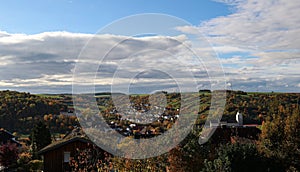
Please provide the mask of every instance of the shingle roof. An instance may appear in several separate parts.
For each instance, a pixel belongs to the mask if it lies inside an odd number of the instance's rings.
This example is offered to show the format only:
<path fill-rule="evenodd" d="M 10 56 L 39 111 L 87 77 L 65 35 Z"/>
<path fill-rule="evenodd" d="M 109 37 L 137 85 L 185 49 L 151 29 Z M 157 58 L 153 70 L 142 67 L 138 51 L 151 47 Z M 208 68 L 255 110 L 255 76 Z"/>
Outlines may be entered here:
<path fill-rule="evenodd" d="M 80 137 L 76 136 L 77 137 L 74 137 L 70 139 L 65 139 L 58 141 L 54 142 L 40 150 L 38 153 L 39 154 L 43 154 L 49 151 L 54 150 L 63 146 L 69 143 L 71 143 L 75 141 L 79 141 L 83 142 L 88 143 L 91 141 L 89 140 L 88 139 L 84 137 Z"/>
<path fill-rule="evenodd" d="M 0 130 L 0 141 L 3 139 L 7 140 L 10 139 L 14 138 L 15 136 L 14 137 L 12 133 L 11 135 L 11 133 L 7 131 L 2 128 Z"/>
<path fill-rule="evenodd" d="M 0 130 L 0 143 L 4 143 L 4 144 L 8 142 L 9 141 L 18 145 L 18 146 L 22 146 L 21 145 L 16 139 L 15 141 L 15 136 L 6 130 L 5 131 L 2 127 Z"/>
<path fill-rule="evenodd" d="M 69 143 L 76 141 L 79 141 L 87 143 L 91 142 L 83 131 L 79 128 L 76 128 L 73 130 L 62 139 L 63 140 L 56 141 L 41 149 L 38 153 L 39 154 L 43 154 L 49 151 L 54 150 Z"/>

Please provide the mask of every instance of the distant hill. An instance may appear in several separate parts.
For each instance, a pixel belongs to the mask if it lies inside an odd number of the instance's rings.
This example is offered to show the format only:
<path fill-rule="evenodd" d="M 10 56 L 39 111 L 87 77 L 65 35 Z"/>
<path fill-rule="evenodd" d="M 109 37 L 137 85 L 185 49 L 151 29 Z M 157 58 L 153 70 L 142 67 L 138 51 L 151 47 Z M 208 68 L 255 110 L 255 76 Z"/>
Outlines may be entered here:
<path fill-rule="evenodd" d="M 75 125 L 79 125 L 75 116 L 67 117 L 60 115 L 60 112 L 66 112 L 73 107 L 72 94 L 44 94 L 34 95 L 29 93 L 12 91 L 7 90 L 5 91 L 0 91 L 0 127 L 4 128 L 12 132 L 16 131 L 22 133 L 29 133 L 36 120 L 43 120 L 53 132 L 63 133 L 71 129 Z M 226 104 L 222 120 L 225 121 L 234 121 L 236 112 L 239 111 L 243 114 L 245 124 L 249 123 L 260 124 L 265 118 L 270 117 L 274 114 L 279 114 L 283 115 L 291 113 L 293 109 L 299 107 L 300 93 L 257 93 L 253 92 L 249 93 L 241 91 L 236 91 L 228 90 L 226 96 Z M 200 90 L 199 93 L 200 102 L 199 117 L 196 123 L 199 125 L 203 125 L 209 112 L 210 105 L 211 91 L 209 90 Z M 95 97 L 100 110 L 104 113 L 108 113 L 113 110 L 114 106 L 111 97 L 111 93 L 96 93 Z M 172 93 L 166 93 L 170 99 L 169 105 L 177 109 L 180 105 L 178 102 L 180 94 Z M 146 102 L 145 95 L 138 96 L 134 95 L 134 100 L 138 102 Z"/>
<path fill-rule="evenodd" d="M 35 95 L 28 93 L 24 92 L 20 92 L 5 90 L 7 91 L 0 91 L 0 128 L 4 128 L 10 131 L 27 134 L 31 132 L 31 129 L 36 121 L 40 120 L 44 120 L 45 116 L 50 114 L 52 117 L 59 116 L 61 110 L 66 109 L 65 105 L 60 101 L 60 97 L 43 96 Z"/>

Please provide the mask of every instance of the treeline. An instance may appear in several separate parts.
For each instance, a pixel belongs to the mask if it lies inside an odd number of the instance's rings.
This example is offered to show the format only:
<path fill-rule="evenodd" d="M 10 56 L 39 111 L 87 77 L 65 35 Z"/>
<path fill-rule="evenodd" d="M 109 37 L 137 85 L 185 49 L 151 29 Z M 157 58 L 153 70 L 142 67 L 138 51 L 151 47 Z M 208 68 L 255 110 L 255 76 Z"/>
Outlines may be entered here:
<path fill-rule="evenodd" d="M 227 93 L 227 97 L 225 109 L 223 117 L 223 121 L 234 121 L 236 112 L 239 111 L 243 114 L 244 119 L 244 123 L 253 123 L 260 124 L 263 120 L 276 114 L 282 115 L 285 114 L 292 114 L 294 109 L 299 107 L 300 99 L 300 93 L 256 93 L 236 92 L 232 91 Z"/>
<path fill-rule="evenodd" d="M 0 127 L 12 132 L 16 132 L 20 134 L 29 134 L 37 121 L 45 121 L 45 122 L 51 130 L 51 132 L 60 132 L 64 133 L 72 126 L 77 124 L 77 120 L 73 117 L 63 116 L 59 115 L 61 110 L 67 109 L 66 105 L 59 100 L 53 98 L 34 95 L 29 93 L 12 91 L 5 90 L 7 91 L 0 91 Z"/>

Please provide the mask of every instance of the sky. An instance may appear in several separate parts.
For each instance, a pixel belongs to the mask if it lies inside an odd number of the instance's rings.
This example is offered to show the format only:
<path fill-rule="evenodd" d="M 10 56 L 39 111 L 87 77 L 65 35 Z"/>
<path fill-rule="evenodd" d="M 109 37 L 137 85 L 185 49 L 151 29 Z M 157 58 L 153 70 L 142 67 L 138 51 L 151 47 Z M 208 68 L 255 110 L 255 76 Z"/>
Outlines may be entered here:
<path fill-rule="evenodd" d="M 70 93 L 74 84 L 74 73 L 78 72 L 80 66 L 87 70 L 99 66 L 95 79 L 97 91 L 110 91 L 112 85 L 129 87 L 137 92 L 179 88 L 178 83 L 183 82 L 187 85 L 194 86 L 192 80 L 197 79 L 196 85 L 197 89 L 212 89 L 212 74 L 216 75 L 217 80 L 224 82 L 227 88 L 236 90 L 270 92 L 300 92 L 300 77 L 299 73 L 300 61 L 300 19 L 298 15 L 300 8 L 300 1 L 296 0 L 196 0 L 165 0 L 155 1 L 127 0 L 95 1 L 73 0 L 47 0 L 43 1 L 33 0 L 11 0 L 0 6 L 0 90 L 6 89 L 36 93 Z M 115 21 L 124 20 L 125 17 L 142 13 L 159 13 L 174 16 L 187 21 L 188 25 L 182 25 L 172 28 L 177 31 L 169 35 L 140 36 L 128 35 L 121 35 L 114 32 L 107 34 L 100 34 L 95 40 L 100 47 L 86 46 L 90 39 L 94 39 L 96 33 L 109 26 Z M 190 38 L 196 38 L 210 45 L 209 49 L 214 51 L 215 55 L 223 70 L 224 75 L 216 74 L 216 67 L 210 65 L 210 61 L 206 59 L 206 50 L 202 47 L 193 43 Z M 100 63 L 93 56 L 97 53 L 102 52 L 124 40 L 125 42 L 114 50 L 109 57 Z M 195 51 L 202 51 L 204 64 L 197 62 L 190 64 L 192 56 L 183 45 L 191 46 Z M 88 83 L 86 73 L 90 77 L 96 75 L 91 71 L 84 71 L 82 75 L 76 77 L 76 83 L 83 87 Z M 129 25 L 123 24 L 118 30 L 126 30 Z M 148 24 L 143 22 L 136 23 L 138 28 Z M 85 48 L 90 48 L 88 53 L 83 53 Z M 193 73 L 192 78 L 186 68 Z M 157 51 L 145 52 L 144 49 Z"/>
<path fill-rule="evenodd" d="M 43 1 L 35 0 L 11 0 L 0 6 L 0 19 L 1 23 L 0 26 L 1 30 L 11 33 L 15 33 L 36 34 L 44 32 L 62 31 L 66 31 L 74 33 L 89 33 L 93 34 L 106 25 L 107 25 L 114 21 L 127 16 L 143 13 L 163 13 L 179 17 L 187 21 L 196 25 L 205 20 L 215 17 L 229 14 L 229 11 L 225 4 L 207 0 L 202 1 L 190 0 L 184 2 L 180 0 L 145 1 L 147 0 L 111 0 L 110 1 L 98 0 L 87 1 L 83 0 L 47 0 Z"/>

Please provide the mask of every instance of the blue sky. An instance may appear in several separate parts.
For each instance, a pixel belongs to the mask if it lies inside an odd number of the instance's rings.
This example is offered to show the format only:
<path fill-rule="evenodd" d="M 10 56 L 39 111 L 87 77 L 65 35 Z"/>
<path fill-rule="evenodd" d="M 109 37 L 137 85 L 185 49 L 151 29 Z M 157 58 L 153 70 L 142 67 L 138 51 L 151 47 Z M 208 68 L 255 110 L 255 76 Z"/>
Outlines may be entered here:
<path fill-rule="evenodd" d="M 115 21 L 128 16 L 143 13 L 160 13 L 174 16 L 185 20 L 191 24 L 174 28 L 177 34 L 170 35 L 133 37 L 115 34 L 107 35 L 100 35 L 97 40 L 100 47 L 90 49 L 88 53 L 84 54 L 86 69 L 98 63 L 92 56 L 96 53 L 110 47 L 123 40 L 129 40 L 127 45 L 122 45 L 117 52 L 113 53 L 111 58 L 102 63 L 101 75 L 97 79 L 97 90 L 102 91 L 109 91 L 111 87 L 113 74 L 118 70 L 122 71 L 118 79 L 119 83 L 132 85 L 139 90 L 148 90 L 159 89 L 158 84 L 164 89 L 173 88 L 177 81 L 172 78 L 166 79 L 164 74 L 150 69 L 152 66 L 145 66 L 150 70 L 138 71 L 139 81 L 132 77 L 134 68 L 141 69 L 142 64 L 152 64 L 154 68 L 162 69 L 169 68 L 181 74 L 177 76 L 188 84 L 193 80 L 185 76 L 187 65 L 191 59 L 185 52 L 184 47 L 175 41 L 190 45 L 206 57 L 208 47 L 198 47 L 191 43 L 190 37 L 208 41 L 209 49 L 214 51 L 224 70 L 224 76 L 217 76 L 218 80 L 225 81 L 228 89 L 251 91 L 258 91 L 299 92 L 300 88 L 300 19 L 298 15 L 300 8 L 300 0 L 194 0 L 161 0 L 157 1 L 127 0 L 92 1 L 76 0 L 10 0 L 0 6 L 0 90 L 7 89 L 37 93 L 63 93 L 72 91 L 73 76 L 78 59 L 82 49 L 94 35 L 99 30 Z M 187 68 L 195 73 L 195 78 L 199 80 L 197 87 L 209 89 L 214 85 L 210 82 L 209 73 L 196 64 Z M 148 49 L 159 49 L 163 48 L 181 61 L 176 61 L 165 55 L 165 59 L 160 56 L 165 53 L 142 54 L 136 55 L 136 51 L 144 47 Z M 121 31 L 128 29 L 126 24 L 117 29 Z M 89 83 L 83 75 L 80 79 L 84 83 Z M 146 24 L 142 22 L 137 24 L 137 29 Z M 162 65 L 161 60 L 169 60 L 168 64 Z M 121 64 L 128 66 L 121 68 Z"/>
<path fill-rule="evenodd" d="M 208 0 L 199 1 L 195 0 L 189 0 L 185 1 L 179 0 L 142 1 L 138 0 L 112 0 L 106 1 L 102 0 L 96 1 L 74 0 L 46 0 L 42 1 L 36 0 L 11 0 L 0 6 L 0 29 L 10 33 L 20 33 L 33 34 L 52 31 L 62 31 L 86 33 L 96 33 L 99 29 L 117 19 L 131 15 L 143 13 L 163 13 L 179 17 L 197 26 L 202 21 L 219 16 L 227 15 L 230 12 L 226 4 L 216 2 Z"/>

